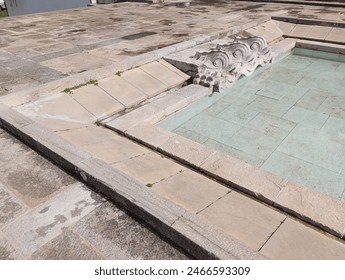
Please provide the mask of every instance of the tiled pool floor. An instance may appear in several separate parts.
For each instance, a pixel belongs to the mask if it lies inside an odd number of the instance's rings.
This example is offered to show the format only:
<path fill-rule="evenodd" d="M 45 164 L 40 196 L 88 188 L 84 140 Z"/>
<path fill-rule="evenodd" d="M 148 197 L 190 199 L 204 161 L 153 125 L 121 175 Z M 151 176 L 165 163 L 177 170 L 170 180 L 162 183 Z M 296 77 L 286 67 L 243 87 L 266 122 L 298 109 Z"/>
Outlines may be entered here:
<path fill-rule="evenodd" d="M 294 54 L 288 56 L 264 70 L 260 70 L 251 77 L 242 79 L 234 86 L 225 92 L 212 97 L 208 97 L 163 121 L 160 126 L 188 138 L 229 154 L 237 158 L 259 167 L 264 170 L 294 181 L 345 201 L 345 69 L 344 56 L 297 49 Z M 200 112 L 200 104 L 204 106 L 204 110 Z M 314 57 L 309 55 L 327 58 L 331 60 Z"/>

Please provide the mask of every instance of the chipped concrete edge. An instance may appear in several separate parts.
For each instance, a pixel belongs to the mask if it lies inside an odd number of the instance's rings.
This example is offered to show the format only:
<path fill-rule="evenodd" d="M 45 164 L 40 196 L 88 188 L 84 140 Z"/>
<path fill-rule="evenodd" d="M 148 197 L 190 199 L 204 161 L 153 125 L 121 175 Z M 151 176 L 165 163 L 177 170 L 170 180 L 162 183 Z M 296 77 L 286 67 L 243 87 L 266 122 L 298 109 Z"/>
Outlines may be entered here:
<path fill-rule="evenodd" d="M 122 61 L 115 62 L 110 65 L 96 69 L 85 71 L 85 72 L 73 75 L 31 88 L 18 91 L 6 96 L 0 97 L 0 102 L 8 106 L 13 107 L 21 105 L 31 101 L 36 96 L 43 96 L 48 94 L 62 92 L 64 89 L 73 87 L 77 85 L 86 83 L 92 80 L 99 80 L 112 76 L 108 73 L 114 74 L 118 72 L 123 72 L 160 59 L 167 55 L 187 49 L 210 41 L 219 38 L 236 34 L 242 31 L 267 21 L 271 19 L 271 16 L 264 16 L 246 23 L 241 26 L 237 26 L 225 31 L 219 31 L 213 32 L 207 35 L 200 35 L 185 41 L 173 44 L 169 46 L 131 57 Z"/>
<path fill-rule="evenodd" d="M 200 259 L 266 259 L 263 255 L 230 238 L 203 220 L 170 201 L 165 199 L 150 189 L 102 161 L 93 157 L 89 153 L 70 143 L 43 126 L 7 106 L 0 103 L 0 126 L 72 175 L 76 177 L 94 190 L 106 196 L 119 206 L 150 226 L 156 231 L 167 238 L 194 257 Z"/>

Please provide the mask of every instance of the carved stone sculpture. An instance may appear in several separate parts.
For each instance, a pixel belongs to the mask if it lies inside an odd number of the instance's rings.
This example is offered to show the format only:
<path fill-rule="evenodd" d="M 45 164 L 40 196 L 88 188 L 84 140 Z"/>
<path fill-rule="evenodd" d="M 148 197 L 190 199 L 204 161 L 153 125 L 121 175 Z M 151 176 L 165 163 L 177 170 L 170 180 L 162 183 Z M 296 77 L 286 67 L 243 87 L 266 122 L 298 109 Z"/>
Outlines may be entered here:
<path fill-rule="evenodd" d="M 237 38 L 232 42 L 228 44 L 218 45 L 209 51 L 203 52 L 197 52 L 193 58 L 195 59 L 198 66 L 198 72 L 194 79 L 194 83 L 210 87 L 210 91 L 222 91 L 226 88 L 230 87 L 241 75 L 249 76 L 259 66 L 263 66 L 271 62 L 272 56 L 270 48 L 263 37 L 251 37 L 249 38 Z"/>

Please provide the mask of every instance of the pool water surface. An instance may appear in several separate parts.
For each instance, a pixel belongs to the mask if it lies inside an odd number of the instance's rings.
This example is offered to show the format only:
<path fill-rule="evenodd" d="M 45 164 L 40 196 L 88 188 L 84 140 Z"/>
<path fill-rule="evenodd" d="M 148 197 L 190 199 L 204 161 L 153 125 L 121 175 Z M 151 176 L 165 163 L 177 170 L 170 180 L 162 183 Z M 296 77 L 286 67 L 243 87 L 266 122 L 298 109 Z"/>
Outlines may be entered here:
<path fill-rule="evenodd" d="M 248 163 L 259 167 L 264 170 L 304 185 L 339 199 L 345 200 L 345 56 L 343 55 L 300 49 L 294 49 L 293 53 L 270 65 L 256 70 L 252 76 L 242 78 L 232 87 L 221 93 L 215 93 L 211 96 L 202 99 L 162 121 L 159 126 L 197 142 L 233 156 Z"/>

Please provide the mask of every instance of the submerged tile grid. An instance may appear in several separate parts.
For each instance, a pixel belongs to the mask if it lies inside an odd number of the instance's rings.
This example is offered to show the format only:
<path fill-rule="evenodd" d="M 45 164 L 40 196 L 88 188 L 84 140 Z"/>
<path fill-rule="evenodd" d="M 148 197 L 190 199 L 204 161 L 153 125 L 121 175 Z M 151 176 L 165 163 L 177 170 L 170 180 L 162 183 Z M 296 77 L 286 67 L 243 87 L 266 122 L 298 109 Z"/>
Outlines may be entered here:
<path fill-rule="evenodd" d="M 242 82 L 224 93 L 224 97 L 173 130 L 176 133 L 224 152 L 275 174 L 292 180 L 337 198 L 344 199 L 345 193 L 345 114 L 345 92 L 344 63 L 326 59 L 330 56 L 317 52 L 318 58 L 310 57 L 311 51 L 299 50 L 299 55 L 290 55 L 278 63 L 270 66 L 266 71 L 262 71 L 248 78 L 246 83 Z M 174 117 L 174 121 L 183 118 L 183 110 Z M 174 127 L 170 122 L 164 122 L 162 128 Z M 189 113 L 194 110 L 188 108 Z"/>

